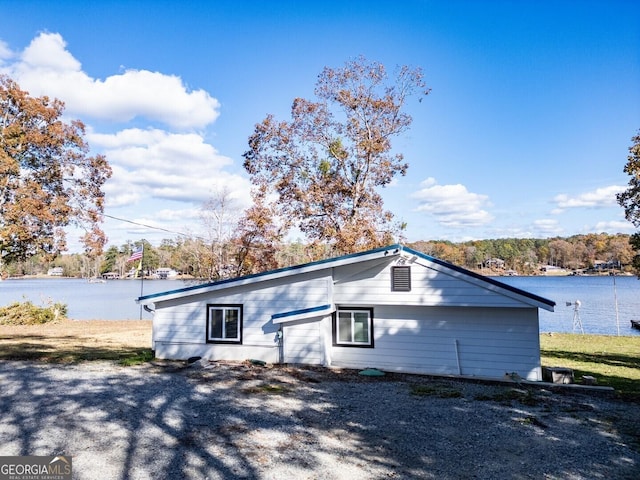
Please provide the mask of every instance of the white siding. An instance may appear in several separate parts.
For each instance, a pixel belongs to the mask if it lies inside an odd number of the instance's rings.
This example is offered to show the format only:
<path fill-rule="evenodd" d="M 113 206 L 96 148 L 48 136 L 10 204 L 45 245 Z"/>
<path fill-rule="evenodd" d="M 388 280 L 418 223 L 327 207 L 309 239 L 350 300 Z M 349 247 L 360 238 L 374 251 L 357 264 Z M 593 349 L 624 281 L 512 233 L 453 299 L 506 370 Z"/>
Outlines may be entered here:
<path fill-rule="evenodd" d="M 251 358 L 274 362 L 280 361 L 277 331 L 283 329 L 282 360 L 288 363 L 322 364 L 356 368 L 376 367 L 384 370 L 420 373 L 499 377 L 514 372 L 530 380 L 541 380 L 539 348 L 538 311 L 530 299 L 477 278 L 418 259 L 401 260 L 411 266 L 411 292 L 391 292 L 391 268 L 399 258 L 385 257 L 302 272 L 292 275 L 222 286 L 201 293 L 171 294 L 157 301 L 153 324 L 154 347 L 159 358 L 185 358 L 196 356 L 213 359 L 242 360 Z M 274 324 L 271 315 L 323 306 L 373 307 L 374 348 L 333 346 L 330 315 Z M 239 304 L 243 306 L 243 345 L 206 344 L 206 304 Z"/>
<path fill-rule="evenodd" d="M 471 281 L 466 281 L 461 278 L 431 269 L 416 262 L 411 265 L 411 292 L 391 292 L 391 268 L 394 264 L 381 265 L 374 269 L 360 270 L 364 267 L 358 264 L 336 268 L 335 273 L 334 300 L 336 304 L 365 305 L 397 304 L 431 306 L 472 306 L 525 307 L 530 306 L 511 297 Z"/>
<path fill-rule="evenodd" d="M 420 373 L 502 377 L 507 373 L 516 372 L 525 379 L 541 380 L 539 352 L 538 318 L 536 309 L 493 308 L 397 307 L 381 306 L 374 309 L 374 334 L 375 348 L 332 347 L 332 365 L 355 368 L 377 367 L 384 370 Z"/>
<path fill-rule="evenodd" d="M 271 314 L 316 306 L 330 303 L 331 281 L 326 271 L 299 275 L 293 283 L 290 278 L 244 286 L 213 292 L 184 297 L 157 303 L 153 321 L 153 334 L 154 346 L 157 358 L 187 358 L 194 355 L 215 359 L 242 360 L 249 358 L 267 359 L 272 362 L 278 359 L 278 347 L 275 338 L 278 327 L 271 322 Z M 206 344 L 206 337 L 207 304 L 243 304 L 243 322 L 242 345 Z"/>
<path fill-rule="evenodd" d="M 316 318 L 283 324 L 283 336 L 284 358 L 284 363 L 317 364 L 325 364 L 323 342 L 320 327 L 322 322 Z"/>

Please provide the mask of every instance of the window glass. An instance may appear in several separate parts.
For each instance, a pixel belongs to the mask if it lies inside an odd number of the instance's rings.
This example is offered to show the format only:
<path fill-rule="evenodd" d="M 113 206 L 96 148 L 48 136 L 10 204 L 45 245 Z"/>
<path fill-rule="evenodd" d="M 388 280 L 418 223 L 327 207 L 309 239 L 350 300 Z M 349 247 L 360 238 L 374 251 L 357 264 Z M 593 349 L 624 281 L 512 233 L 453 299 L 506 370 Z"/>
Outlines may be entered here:
<path fill-rule="evenodd" d="M 231 339 L 238 339 L 238 329 L 239 325 L 238 318 L 238 310 L 234 309 L 225 310 L 226 315 L 225 322 L 225 333 L 224 338 Z"/>
<path fill-rule="evenodd" d="M 373 312 L 371 308 L 343 309 L 338 310 L 334 318 L 334 342 L 338 345 L 354 346 L 369 347 L 373 347 L 372 320 Z"/>
<path fill-rule="evenodd" d="M 339 312 L 338 317 L 338 330 L 339 342 L 351 342 L 351 312 Z"/>
<path fill-rule="evenodd" d="M 369 342 L 368 328 L 369 318 L 367 312 L 353 312 L 354 319 L 353 320 L 353 342 Z"/>
<path fill-rule="evenodd" d="M 223 338 L 223 332 L 222 328 L 223 324 L 223 310 L 219 309 L 211 309 L 210 314 L 210 334 L 209 334 L 211 338 Z"/>
<path fill-rule="evenodd" d="M 207 326 L 207 342 L 216 343 L 216 342 L 225 343 L 242 343 L 242 305 L 208 305 Z"/>

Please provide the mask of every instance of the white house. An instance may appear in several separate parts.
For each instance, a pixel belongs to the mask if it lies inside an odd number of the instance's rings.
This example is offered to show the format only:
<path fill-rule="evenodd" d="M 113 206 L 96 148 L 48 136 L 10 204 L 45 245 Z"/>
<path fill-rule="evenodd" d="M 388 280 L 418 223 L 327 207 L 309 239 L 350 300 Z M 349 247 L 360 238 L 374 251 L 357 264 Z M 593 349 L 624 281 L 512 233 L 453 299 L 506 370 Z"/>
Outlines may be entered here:
<path fill-rule="evenodd" d="M 162 268 L 157 268 L 153 275 L 154 278 L 163 279 L 174 279 L 178 277 L 179 273 L 173 269 L 165 267 L 160 267 Z"/>
<path fill-rule="evenodd" d="M 158 358 L 185 359 L 194 356 L 215 360 L 259 359 L 268 362 L 298 363 L 353 368 L 376 368 L 389 371 L 503 378 L 505 374 L 515 373 L 529 380 L 541 380 L 538 308 L 554 311 L 554 302 L 458 267 L 400 245 L 387 247 L 243 277 L 143 296 L 136 301 L 153 311 L 153 347 Z"/>
<path fill-rule="evenodd" d="M 47 275 L 50 276 L 62 276 L 64 275 L 64 271 L 63 267 L 59 266 L 57 267 L 53 267 L 48 270 Z"/>

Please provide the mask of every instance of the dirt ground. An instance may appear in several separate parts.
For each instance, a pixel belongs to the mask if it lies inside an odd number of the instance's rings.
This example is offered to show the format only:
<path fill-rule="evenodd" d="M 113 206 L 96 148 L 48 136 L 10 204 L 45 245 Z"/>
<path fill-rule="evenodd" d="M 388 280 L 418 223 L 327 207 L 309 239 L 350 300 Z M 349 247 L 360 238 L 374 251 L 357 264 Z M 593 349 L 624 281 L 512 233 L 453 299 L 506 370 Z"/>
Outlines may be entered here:
<path fill-rule="evenodd" d="M 73 361 L 92 358 L 117 359 L 133 354 L 137 351 L 151 348 L 151 320 L 104 321 L 96 320 L 64 320 L 58 322 L 39 325 L 0 325 L 0 341 L 2 345 L 0 352 L 0 359 L 37 359 L 53 361 Z"/>
<path fill-rule="evenodd" d="M 83 362 L 87 360 L 123 360 L 151 351 L 151 321 L 67 321 L 35 326 L 0 326 L 0 455 L 31 455 L 70 454 L 73 458 L 74 477 L 81 480 L 97 478 L 114 479 L 178 478 L 193 479 L 267 478 L 346 479 L 394 478 L 457 479 L 464 478 L 573 479 L 636 479 L 640 462 L 639 437 L 640 413 L 634 404 L 626 404 L 608 396 L 528 387 L 512 384 L 499 385 L 395 374 L 378 377 L 359 376 L 357 371 L 287 366 L 261 366 L 248 362 L 147 362 L 128 368 L 111 361 Z"/>
<path fill-rule="evenodd" d="M 497 385 L 394 374 L 370 378 L 351 371 L 293 366 L 257 365 L 250 362 L 151 362 L 125 367 L 113 362 L 46 363 L 37 361 L 0 361 L 0 455 L 70 455 L 73 460 L 73 477 L 79 480 L 173 478 L 189 480 L 292 479 L 318 480 L 421 479 L 456 480 L 463 479 L 636 480 L 640 461 L 636 424 L 640 425 L 639 412 L 631 405 L 603 396 L 524 387 L 514 384 Z"/>

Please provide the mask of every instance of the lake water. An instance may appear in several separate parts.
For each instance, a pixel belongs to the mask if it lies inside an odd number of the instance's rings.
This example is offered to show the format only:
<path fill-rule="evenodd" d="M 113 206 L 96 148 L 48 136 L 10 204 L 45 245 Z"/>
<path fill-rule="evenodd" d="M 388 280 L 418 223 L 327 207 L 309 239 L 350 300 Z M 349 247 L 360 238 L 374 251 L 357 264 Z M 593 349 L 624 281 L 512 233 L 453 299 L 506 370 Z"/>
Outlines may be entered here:
<path fill-rule="evenodd" d="M 640 319 L 640 281 L 636 277 L 579 276 L 575 277 L 500 277 L 495 279 L 556 302 L 555 312 L 540 311 L 540 332 L 573 332 L 574 306 L 566 306 L 566 302 L 581 301 L 579 315 L 585 333 L 615 335 L 619 332 L 616 323 L 616 294 L 617 298 L 619 330 L 621 335 L 640 335 L 640 331 L 631 329 L 629 319 Z M 67 303 L 69 319 L 106 319 L 110 320 L 131 319 L 152 319 L 151 314 L 141 310 L 134 300 L 141 294 L 141 282 L 133 280 L 117 280 L 93 285 L 82 279 L 10 279 L 0 283 L 0 306 L 16 301 L 29 300 L 40 306 L 50 301 Z M 190 285 L 182 281 L 166 280 L 145 280 L 143 286 L 145 295 L 184 287 Z"/>
<path fill-rule="evenodd" d="M 617 321 L 619 322 L 620 335 L 640 335 L 640 331 L 631 328 L 630 319 L 640 319 L 640 280 L 634 276 L 573 276 L 551 277 L 539 276 L 541 277 L 500 277 L 495 279 L 505 283 L 556 302 L 555 311 L 551 312 L 540 309 L 540 332 L 573 332 L 574 306 L 566 306 L 567 302 L 574 303 L 577 299 L 581 303 L 578 313 L 585 333 L 612 335 L 618 334 Z M 616 296 L 618 313 L 616 318 Z"/>
<path fill-rule="evenodd" d="M 51 301 L 65 303 L 68 308 L 68 318 L 88 320 L 94 319 L 113 320 L 122 320 L 139 319 L 141 315 L 141 308 L 135 301 L 141 294 L 141 282 L 137 280 L 115 280 L 104 283 L 90 283 L 85 279 L 56 279 L 10 279 L 0 282 L 0 306 L 16 301 L 28 300 L 38 305 L 44 305 Z M 144 295 L 181 288 L 188 285 L 183 281 L 165 280 L 145 280 L 142 286 Z M 152 315 L 142 309 L 142 319 L 151 319 Z"/>

